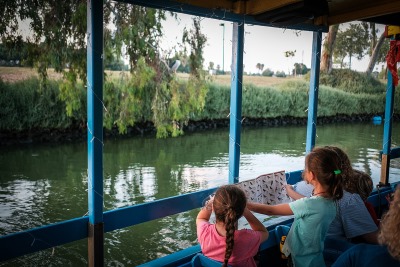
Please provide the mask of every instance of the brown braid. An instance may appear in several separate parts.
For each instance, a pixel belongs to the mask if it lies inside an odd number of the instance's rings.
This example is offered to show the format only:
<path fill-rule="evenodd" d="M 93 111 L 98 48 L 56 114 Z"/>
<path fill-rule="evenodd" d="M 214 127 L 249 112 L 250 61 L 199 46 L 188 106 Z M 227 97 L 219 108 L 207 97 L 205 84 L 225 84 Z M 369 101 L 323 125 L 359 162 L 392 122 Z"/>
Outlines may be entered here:
<path fill-rule="evenodd" d="M 229 208 L 225 218 L 226 241 L 226 248 L 224 262 L 223 266 L 227 266 L 228 262 L 229 259 L 232 253 L 234 245 L 234 241 L 235 225 L 237 221 L 235 212 L 233 208 Z"/>
<path fill-rule="evenodd" d="M 233 249 L 234 245 L 234 235 L 238 219 L 243 215 L 244 210 L 246 206 L 246 198 L 244 193 L 241 189 L 234 185 L 226 185 L 220 187 L 215 194 L 213 202 L 213 208 L 216 218 L 216 222 L 223 222 L 225 226 L 226 234 L 226 246 L 225 257 L 224 261 L 223 266 L 227 266 L 229 259 L 232 254 Z"/>

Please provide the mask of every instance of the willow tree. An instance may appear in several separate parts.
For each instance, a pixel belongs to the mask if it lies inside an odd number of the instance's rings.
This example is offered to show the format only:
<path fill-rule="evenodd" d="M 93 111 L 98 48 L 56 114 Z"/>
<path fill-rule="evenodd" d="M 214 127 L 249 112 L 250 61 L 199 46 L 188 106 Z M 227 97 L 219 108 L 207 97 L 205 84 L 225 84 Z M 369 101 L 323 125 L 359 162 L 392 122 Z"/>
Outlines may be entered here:
<path fill-rule="evenodd" d="M 140 121 L 150 117 L 157 129 L 158 136 L 179 135 L 182 131 L 182 124 L 197 110 L 204 105 L 204 97 L 193 97 L 197 92 L 182 89 L 183 85 L 180 84 L 164 63 L 157 49 L 162 33 L 162 21 L 166 19 L 165 11 L 104 0 L 104 60 L 118 59 L 125 55 L 129 62 L 130 70 L 129 80 L 120 88 L 111 81 L 105 83 L 104 104 L 107 109 L 105 116 L 105 124 L 106 128 L 117 127 L 121 133 L 125 133 L 129 127 Z M 29 59 L 38 71 L 42 86 L 42 91 L 46 89 L 47 71 L 51 66 L 57 72 L 63 73 L 64 78 L 60 88 L 60 98 L 65 101 L 67 115 L 72 116 L 83 122 L 85 111 L 85 92 L 82 85 L 86 83 L 86 41 L 87 33 L 86 18 L 87 0 L 67 0 L 63 1 L 45 0 L 16 0 L 14 1 L 1 1 L 0 8 L 1 15 L 0 28 L 1 41 L 9 47 L 16 47 L 14 44 L 23 37 L 24 41 L 29 44 Z M 198 55 L 205 43 L 192 45 L 193 49 L 200 49 L 190 61 L 196 62 L 203 57 Z M 20 24 L 24 21 L 29 23 L 29 35 L 24 35 L 20 28 Z M 203 77 L 193 72 L 193 80 L 189 81 L 188 89 L 196 82 L 200 82 Z M 197 36 L 201 36 L 199 27 Z"/>
<path fill-rule="evenodd" d="M 78 0 L 53 1 L 47 0 L 41 1 L 29 0 L 17 0 L 13 1 L 1 1 L 0 7 L 2 18 L 0 21 L 0 33 L 2 43 L 9 45 L 11 47 L 18 47 L 17 43 L 22 40 L 30 47 L 28 54 L 28 58 L 38 70 L 44 86 L 47 78 L 47 70 L 49 66 L 53 67 L 57 72 L 63 72 L 66 65 L 69 65 L 69 70 L 78 74 L 82 79 L 86 79 L 86 46 L 85 42 L 86 26 L 86 1 Z M 20 26 L 22 21 L 29 23 L 29 29 L 21 29 Z"/>
<path fill-rule="evenodd" d="M 179 82 L 175 79 L 170 79 L 169 86 L 169 94 L 165 94 L 164 86 L 158 88 L 155 100 L 161 98 L 163 103 L 168 106 L 163 109 L 156 109 L 157 102 L 153 101 L 153 108 L 154 120 L 157 125 L 161 125 L 157 129 L 157 135 L 162 137 L 169 132 L 174 136 L 182 134 L 184 125 L 191 119 L 194 119 L 197 112 L 199 112 L 204 108 L 206 95 L 209 90 L 205 83 L 205 73 L 203 69 L 204 59 L 203 54 L 207 39 L 205 35 L 201 33 L 201 19 L 198 17 L 194 17 L 191 29 L 184 28 L 182 38 L 183 54 L 189 54 L 188 62 L 190 71 L 190 76 L 187 83 L 183 83 Z"/>

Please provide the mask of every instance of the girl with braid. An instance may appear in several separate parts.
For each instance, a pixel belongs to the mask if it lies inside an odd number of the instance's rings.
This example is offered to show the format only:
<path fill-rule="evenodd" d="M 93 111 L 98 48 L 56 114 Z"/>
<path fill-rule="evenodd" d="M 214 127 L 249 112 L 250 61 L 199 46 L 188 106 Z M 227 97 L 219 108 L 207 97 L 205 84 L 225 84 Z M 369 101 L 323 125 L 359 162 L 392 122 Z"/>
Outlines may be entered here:
<path fill-rule="evenodd" d="M 254 257 L 258 251 L 260 244 L 268 238 L 268 232 L 265 227 L 246 207 L 247 202 L 245 194 L 240 188 L 235 185 L 226 185 L 220 187 L 215 194 L 199 212 L 196 219 L 197 231 L 197 235 L 203 254 L 210 258 L 223 263 L 223 266 L 242 267 L 248 267 L 257 266 Z M 238 219 L 244 216 L 252 229 L 244 229 L 238 230 Z M 216 223 L 212 225 L 209 221 L 213 210 L 215 214 Z"/>
<path fill-rule="evenodd" d="M 316 147 L 305 157 L 305 168 L 303 172 L 303 178 L 314 187 L 311 198 L 302 198 L 290 203 L 275 205 L 270 205 L 255 203 L 248 203 L 248 208 L 253 211 L 268 215 L 294 215 L 294 221 L 290 229 L 283 226 L 277 227 L 277 232 L 288 233 L 282 251 L 289 259 L 288 266 L 303 267 L 321 267 L 325 266 L 323 254 L 325 237 L 329 227 L 336 215 L 336 206 L 335 202 L 343 196 L 342 179 L 341 160 L 339 156 L 335 151 L 328 147 Z"/>

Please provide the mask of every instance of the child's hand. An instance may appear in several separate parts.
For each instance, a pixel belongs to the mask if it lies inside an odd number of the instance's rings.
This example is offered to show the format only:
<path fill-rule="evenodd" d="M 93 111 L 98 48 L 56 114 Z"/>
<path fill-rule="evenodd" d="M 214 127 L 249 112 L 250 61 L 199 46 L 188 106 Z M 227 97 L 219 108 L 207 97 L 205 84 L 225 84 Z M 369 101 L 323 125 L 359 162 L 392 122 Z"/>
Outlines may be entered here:
<path fill-rule="evenodd" d="M 287 191 L 294 190 L 292 186 L 293 185 L 288 184 L 285 186 Z"/>
<path fill-rule="evenodd" d="M 213 207 L 214 193 L 212 196 L 211 194 L 209 198 L 205 203 L 204 208 L 209 211 L 212 211 Z"/>

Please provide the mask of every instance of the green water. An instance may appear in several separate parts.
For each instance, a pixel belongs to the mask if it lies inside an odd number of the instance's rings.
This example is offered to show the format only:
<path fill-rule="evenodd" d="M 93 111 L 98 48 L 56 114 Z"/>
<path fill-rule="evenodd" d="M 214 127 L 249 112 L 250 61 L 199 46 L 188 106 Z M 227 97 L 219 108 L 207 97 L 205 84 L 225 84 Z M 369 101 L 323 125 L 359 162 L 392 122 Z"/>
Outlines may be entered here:
<path fill-rule="evenodd" d="M 132 138 L 120 140 L 106 140 L 104 146 L 104 209 L 109 210 L 221 185 L 227 182 L 229 139 L 228 129 L 190 134 L 178 138 L 158 140 L 153 138 Z M 87 143 L 53 145 L 36 145 L 0 148 L 0 234 L 3 235 L 82 216 L 87 213 Z M 105 234 L 105 266 L 134 266 L 196 244 L 195 224 L 194 219 L 198 210 L 195 210 Z M 240 180 L 252 179 L 261 174 L 282 170 L 291 171 L 302 169 L 304 162 L 306 127 L 291 127 L 243 129 L 242 135 L 240 165 Z M 319 126 L 317 130 L 317 145 L 338 145 L 348 153 L 354 167 L 371 174 L 376 184 L 379 180 L 380 171 L 379 152 L 382 148 L 383 125 L 376 126 L 371 123 L 364 124 L 352 124 Z M 82 240 L 73 243 L 29 255 L 4 263 L 0 263 L 0 266 L 87 266 L 87 240 Z M 391 181 L 400 181 L 400 165 L 397 160 L 393 160 L 391 166 Z M 400 142 L 400 137 L 393 136 L 392 145 L 397 146 Z M 396 123 L 393 127 L 393 133 L 399 132 L 400 124 Z"/>

